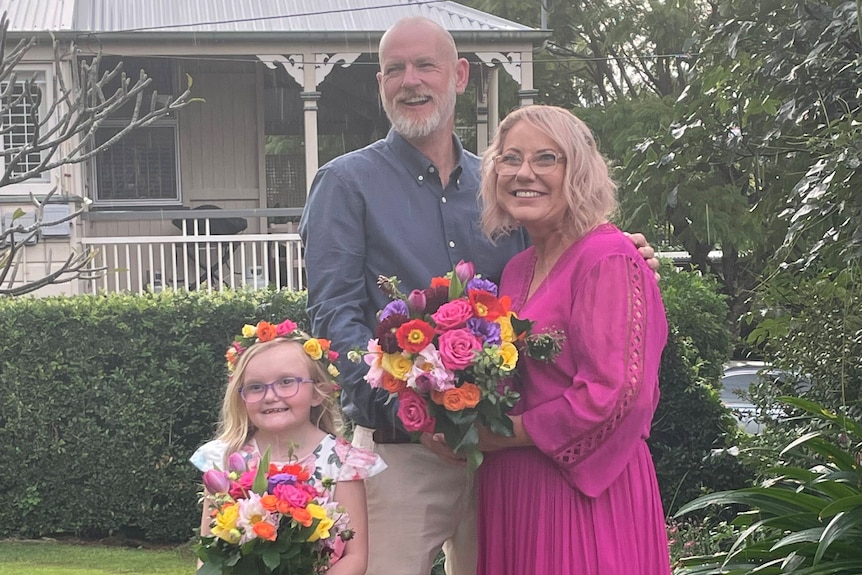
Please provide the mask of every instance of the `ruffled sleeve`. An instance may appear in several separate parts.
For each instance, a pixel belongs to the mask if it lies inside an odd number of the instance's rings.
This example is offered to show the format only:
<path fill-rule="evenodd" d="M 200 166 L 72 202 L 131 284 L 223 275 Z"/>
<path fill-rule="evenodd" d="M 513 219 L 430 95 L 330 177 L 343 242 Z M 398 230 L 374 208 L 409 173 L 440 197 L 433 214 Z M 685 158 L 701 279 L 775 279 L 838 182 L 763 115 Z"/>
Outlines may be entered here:
<path fill-rule="evenodd" d="M 346 481 L 363 480 L 376 475 L 385 470 L 387 466 L 380 456 L 368 450 L 354 446 L 341 437 L 328 436 L 324 441 L 323 449 L 319 451 L 317 465 L 324 477 L 328 477 L 337 481 Z"/>
<path fill-rule="evenodd" d="M 190 458 L 189 461 L 202 472 L 208 471 L 216 467 L 220 468 L 223 467 L 224 458 L 227 445 L 224 441 L 218 440 L 212 440 L 199 447 Z"/>

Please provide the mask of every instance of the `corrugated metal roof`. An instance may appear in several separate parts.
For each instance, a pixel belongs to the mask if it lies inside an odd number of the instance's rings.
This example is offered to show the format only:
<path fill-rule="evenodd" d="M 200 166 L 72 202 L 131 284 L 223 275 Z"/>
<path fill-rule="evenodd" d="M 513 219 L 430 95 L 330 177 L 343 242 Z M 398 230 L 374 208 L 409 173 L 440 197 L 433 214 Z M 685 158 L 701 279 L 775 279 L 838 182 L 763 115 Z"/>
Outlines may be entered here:
<path fill-rule="evenodd" d="M 531 28 L 452 2 L 442 0 L 0 0 L 0 10 L 8 10 L 11 21 L 11 29 L 17 31 L 66 31 L 100 33 L 149 32 L 186 34 L 190 33 L 317 32 L 382 32 L 402 17 L 422 15 L 430 18 L 452 32 L 532 32 Z"/>
<path fill-rule="evenodd" d="M 9 30 L 13 32 L 63 31 L 71 29 L 73 18 L 73 12 L 76 0 L 0 0 L 0 13 L 6 12 L 10 22 Z"/>

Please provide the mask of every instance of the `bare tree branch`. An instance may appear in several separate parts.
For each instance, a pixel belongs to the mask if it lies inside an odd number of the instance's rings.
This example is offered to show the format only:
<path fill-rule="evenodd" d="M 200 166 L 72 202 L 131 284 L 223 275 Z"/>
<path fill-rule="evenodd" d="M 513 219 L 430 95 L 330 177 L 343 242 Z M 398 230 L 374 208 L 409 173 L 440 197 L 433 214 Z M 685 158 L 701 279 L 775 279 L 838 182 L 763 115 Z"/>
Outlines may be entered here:
<path fill-rule="evenodd" d="M 37 42 L 36 38 L 23 39 L 10 49 L 6 42 L 10 22 L 5 12 L 0 18 L 0 156 L 5 160 L 0 175 L 0 188 L 35 178 L 61 166 L 77 164 L 91 159 L 136 129 L 144 128 L 174 113 L 194 100 L 191 96 L 191 78 L 187 76 L 187 87 L 181 94 L 163 99 L 150 88 L 152 80 L 143 70 L 134 81 L 123 72 L 122 62 L 103 72 L 101 52 L 89 60 L 76 60 L 74 43 L 64 47 L 56 37 L 52 37 L 53 55 L 53 72 L 50 85 L 40 88 L 36 77 L 22 77 L 16 71 Z M 45 275 L 39 279 L 23 282 L 15 281 L 22 255 L 28 243 L 38 239 L 43 228 L 75 220 L 85 210 L 82 206 L 66 216 L 48 222 L 44 221 L 44 209 L 59 190 L 55 186 L 42 200 L 31 194 L 32 212 L 19 209 L 10 218 L 11 222 L 0 233 L 0 297 L 27 294 L 46 286 L 81 279 L 97 279 L 107 269 L 90 267 L 97 251 L 87 248 L 75 250 L 52 272 L 50 261 Z M 15 131 L 16 125 L 5 120 L 13 110 L 24 115 L 31 129 L 25 132 Z M 97 145 L 96 135 L 108 120 L 119 130 L 106 141 Z M 131 115 L 118 113 L 132 104 Z M 32 213 L 33 221 L 23 218 Z"/>

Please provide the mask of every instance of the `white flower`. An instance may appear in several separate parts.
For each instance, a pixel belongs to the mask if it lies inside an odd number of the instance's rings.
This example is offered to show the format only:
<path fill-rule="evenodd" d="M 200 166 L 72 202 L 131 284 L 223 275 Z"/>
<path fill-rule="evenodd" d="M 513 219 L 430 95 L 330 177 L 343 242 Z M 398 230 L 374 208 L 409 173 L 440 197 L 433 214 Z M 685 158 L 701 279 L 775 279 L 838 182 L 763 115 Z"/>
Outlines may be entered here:
<path fill-rule="evenodd" d="M 413 366 L 407 377 L 407 382 L 410 387 L 422 389 L 426 391 L 434 390 L 441 391 L 455 387 L 455 374 L 443 366 L 440 354 L 433 344 L 429 344 L 416 355 Z M 417 378 L 428 384 L 417 382 Z"/>
<path fill-rule="evenodd" d="M 237 527 L 242 531 L 242 536 L 239 543 L 241 545 L 257 537 L 253 529 L 254 524 L 263 521 L 265 521 L 278 528 L 278 523 L 275 517 L 262 506 L 259 494 L 251 492 L 248 499 L 241 499 L 237 501 L 238 509 Z"/>

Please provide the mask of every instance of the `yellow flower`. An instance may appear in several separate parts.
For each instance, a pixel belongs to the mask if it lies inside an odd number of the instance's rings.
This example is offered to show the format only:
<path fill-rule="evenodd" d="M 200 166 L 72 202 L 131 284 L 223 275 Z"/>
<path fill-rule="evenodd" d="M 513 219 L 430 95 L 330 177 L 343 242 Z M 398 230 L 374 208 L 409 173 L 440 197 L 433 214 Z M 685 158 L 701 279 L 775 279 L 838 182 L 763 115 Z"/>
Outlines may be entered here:
<path fill-rule="evenodd" d="M 393 354 L 384 353 L 383 356 L 381 366 L 385 371 L 393 375 L 398 379 L 405 380 L 413 365 L 413 362 L 408 358 L 399 353 L 391 353 Z"/>
<path fill-rule="evenodd" d="M 515 368 L 518 360 L 518 350 L 512 343 L 504 342 L 500 347 L 500 354 L 503 360 L 502 370 L 506 371 L 510 371 Z"/>
<path fill-rule="evenodd" d="M 515 342 L 515 334 L 511 323 L 511 319 L 514 315 L 514 312 L 509 312 L 507 315 L 498 317 L 495 321 L 500 325 L 501 331 L 501 338 L 503 342 Z"/>
<path fill-rule="evenodd" d="M 215 525 L 212 526 L 212 534 L 230 543 L 235 544 L 239 542 L 241 535 L 239 531 L 236 527 L 236 523 L 238 518 L 238 507 L 235 505 L 230 505 L 221 509 L 215 518 Z"/>
<path fill-rule="evenodd" d="M 306 509 L 311 514 L 312 518 L 320 520 L 316 527 L 314 532 L 309 536 L 308 541 L 311 542 L 316 541 L 319 539 L 328 539 L 330 536 L 330 529 L 334 526 L 334 521 L 327 516 L 326 510 L 322 507 L 313 503 L 307 505 Z"/>
<path fill-rule="evenodd" d="M 327 368 L 328 373 L 334 378 L 337 378 L 340 374 L 339 370 L 337 368 L 334 364 L 330 364 Z"/>
<path fill-rule="evenodd" d="M 304 350 L 309 357 L 314 360 L 319 360 L 322 356 L 323 351 L 319 341 L 316 339 L 310 339 L 303 343 Z"/>
<path fill-rule="evenodd" d="M 245 338 L 250 338 L 256 336 L 256 326 L 247 324 L 242 327 L 242 336 Z"/>

